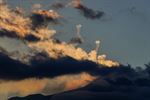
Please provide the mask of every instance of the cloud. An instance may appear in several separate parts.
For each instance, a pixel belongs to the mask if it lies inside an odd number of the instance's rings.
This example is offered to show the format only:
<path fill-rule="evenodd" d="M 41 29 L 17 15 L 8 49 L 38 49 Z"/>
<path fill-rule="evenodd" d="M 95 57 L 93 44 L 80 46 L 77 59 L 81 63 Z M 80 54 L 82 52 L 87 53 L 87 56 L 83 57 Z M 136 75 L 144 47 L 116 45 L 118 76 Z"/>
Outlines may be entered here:
<path fill-rule="evenodd" d="M 107 100 L 132 100 L 134 99 L 139 100 L 143 99 L 145 100 L 149 100 L 150 98 L 149 94 L 150 90 L 150 87 L 148 86 L 140 86 L 134 81 L 123 77 L 121 78 L 120 76 L 120 78 L 116 80 L 111 80 L 115 82 L 115 84 L 103 78 L 100 78 L 94 81 L 85 87 L 71 91 L 66 92 L 53 95 L 45 96 L 37 94 L 36 95 L 32 95 L 22 98 L 21 98 L 16 97 L 9 100 L 21 100 L 28 99 L 35 100 L 39 97 L 43 100 L 63 100 L 70 99 L 75 100 L 79 99 L 84 100 L 94 100 L 92 99 L 100 100 L 98 99 Z M 128 84 L 131 82 L 132 82 L 132 84 Z M 143 82 L 146 83 L 148 82 Z"/>
<path fill-rule="evenodd" d="M 5 36 L 9 37 L 23 39 L 32 41 L 31 40 L 31 39 L 36 40 L 34 39 L 39 40 L 47 39 L 49 38 L 57 32 L 53 30 L 50 30 L 47 28 L 43 26 L 44 27 L 36 27 L 35 29 L 33 21 L 34 23 L 35 21 L 33 19 L 28 16 L 23 15 L 25 14 L 20 14 L 16 13 L 13 9 L 9 8 L 7 4 L 0 4 L 1 5 L 0 10 L 1 14 L 0 15 L 0 36 Z M 60 16 L 55 12 L 50 12 L 50 13 L 49 17 L 51 15 L 54 19 L 58 16 Z M 38 25 L 41 23 L 36 23 L 36 25 Z M 33 26 L 34 28 L 34 29 L 32 28 Z M 48 12 L 47 10 L 46 12 Z"/>
<path fill-rule="evenodd" d="M 140 76 L 142 74 L 140 70 L 140 72 L 134 69 L 128 65 L 126 66 L 120 65 L 120 67 L 113 68 L 109 68 L 103 67 L 98 69 L 100 70 L 97 70 L 98 74 L 97 73 L 98 78 L 97 78 L 89 84 L 84 87 L 82 87 L 78 89 L 61 93 L 46 96 L 38 94 L 34 95 L 26 96 L 28 97 L 20 98 L 16 97 L 9 100 L 19 100 L 28 99 L 35 100 L 39 97 L 43 100 L 63 100 L 70 99 L 77 100 L 75 99 L 88 100 L 98 99 L 109 100 L 132 100 L 134 99 L 139 100 L 143 99 L 145 100 L 149 100 L 150 98 L 149 94 L 150 90 L 150 77 L 145 75 Z M 81 83 L 82 81 L 83 80 L 77 82 L 73 80 L 69 85 L 67 83 L 66 86 L 72 89 L 73 87 Z M 82 76 L 84 79 L 88 79 L 86 74 L 84 77 L 84 75 Z M 145 73 L 143 73 L 143 74 L 147 74 Z M 143 71 L 145 71 L 144 69 Z M 74 79 L 76 79 L 75 77 Z"/>
<path fill-rule="evenodd" d="M 1 99 L 5 100 L 9 97 L 10 98 L 16 96 L 21 96 L 33 95 L 25 98 L 34 100 L 34 98 L 49 99 L 53 100 L 64 99 L 85 99 L 83 100 L 103 99 L 108 100 L 113 99 L 119 100 L 126 99 L 124 100 L 133 99 L 142 99 L 146 100 L 150 98 L 148 94 L 150 92 L 149 65 L 148 65 L 147 69 L 138 71 L 134 69 L 129 65 L 125 66 L 120 64 L 116 61 L 108 60 L 106 59 L 106 55 L 98 55 L 99 42 L 96 42 L 97 46 L 96 49 L 91 50 L 89 53 L 79 47 L 61 41 L 57 42 L 53 37 L 56 31 L 51 29 L 51 30 L 47 27 L 49 22 L 54 21 L 61 17 L 58 13 L 52 10 L 34 10 L 32 16 L 25 16 L 24 13 L 17 13 L 5 4 L 1 4 L 0 11 L 1 11 L 0 18 L 0 37 L 7 37 L 21 40 L 31 50 L 25 53 L 19 53 L 17 50 L 13 52 L 6 50 L 0 46 L 0 95 Z M 92 19 L 98 19 L 103 16 L 104 12 L 99 11 L 95 11 L 85 6 L 79 0 L 75 0 L 70 4 L 82 13 L 84 17 Z M 12 98 L 12 100 L 19 100 L 22 98 Z M 54 7 L 61 7 L 60 4 Z M 34 95 L 32 94 L 44 94 L 42 95 Z"/>
<path fill-rule="evenodd" d="M 23 14 L 19 14 L 17 13 L 6 4 L 1 4 L 1 6 L 0 10 L 2 13 L 0 16 L 0 25 L 1 27 L 0 32 L 0 36 L 4 36 L 12 38 L 18 38 L 26 42 L 26 45 L 30 48 L 37 51 L 40 50 L 45 52 L 49 54 L 50 58 L 57 58 L 65 56 L 68 56 L 78 60 L 89 60 L 107 66 L 111 67 L 114 66 L 118 66 L 119 64 L 119 63 L 114 61 L 103 59 L 103 61 L 99 61 L 98 57 L 102 55 L 97 55 L 97 51 L 93 50 L 89 53 L 88 53 L 84 50 L 81 48 L 76 48 L 74 45 L 68 44 L 64 42 L 59 43 L 55 43 L 53 37 L 55 35 L 56 31 L 48 28 L 47 24 L 48 22 L 49 24 L 49 20 L 56 20 L 62 17 L 56 12 L 52 10 L 46 11 L 48 10 L 33 10 L 32 13 L 33 16 L 32 17 L 26 16 Z M 79 41 L 75 39 L 76 42 L 83 42 L 83 40 L 79 33 L 78 35 L 79 39 L 81 41 Z M 46 22 L 46 25 L 43 24 L 45 24 Z"/>
<path fill-rule="evenodd" d="M 86 7 L 86 6 L 81 5 L 81 6 L 76 9 L 79 9 L 82 15 L 87 18 L 92 19 L 100 19 L 104 14 L 104 12 L 100 11 L 95 11 L 91 9 Z"/>
<path fill-rule="evenodd" d="M 48 10 L 50 11 L 46 10 L 34 10 L 32 13 L 31 19 L 32 21 L 32 28 L 43 27 L 43 26 L 47 27 L 50 22 L 57 24 L 59 23 L 59 20 L 61 17 L 58 13 L 53 10 Z"/>
<path fill-rule="evenodd" d="M 42 53 L 37 54 L 30 62 L 31 64 L 29 65 L 22 63 L 19 61 L 14 60 L 8 57 L 7 55 L 0 53 L 0 60 L 1 58 L 0 67 L 0 75 L 1 79 L 22 79 L 32 77 L 40 77 L 38 78 L 45 77 L 55 77 L 61 75 L 69 74 L 73 74 L 83 72 L 93 73 L 93 69 L 94 70 L 98 69 L 98 65 L 92 62 L 88 61 L 78 61 L 69 57 L 66 57 L 55 60 L 55 59 L 46 58 Z"/>
<path fill-rule="evenodd" d="M 52 8 L 57 9 L 57 10 L 60 9 L 70 6 L 80 11 L 81 15 L 88 19 L 93 19 L 91 20 L 98 19 L 99 19 L 104 16 L 105 13 L 102 11 L 97 11 L 99 10 L 96 11 L 92 9 L 87 7 L 84 5 L 83 5 L 81 0 L 70 0 L 72 1 L 68 3 L 62 2 L 57 2 L 53 4 L 52 3 Z"/>
<path fill-rule="evenodd" d="M 88 84 L 92 81 L 95 80 L 95 77 L 92 76 L 87 73 L 78 73 L 80 74 L 72 75 L 64 75 L 53 78 L 29 78 L 21 80 L 2 80 L 1 78 L 0 87 L 0 92 L 1 100 L 6 100 L 1 98 L 8 98 L 16 96 L 26 96 L 28 95 L 40 93 L 45 95 L 49 95 L 62 92 L 65 91 L 82 87 Z M 72 83 L 73 85 L 74 83 L 74 88 L 70 87 Z M 77 83 L 78 82 L 80 83 Z"/>
<path fill-rule="evenodd" d="M 28 46 L 31 48 L 35 49 L 36 51 L 40 50 L 46 52 L 50 57 L 55 59 L 67 56 L 77 60 L 82 61 L 88 60 L 99 64 L 104 66 L 111 67 L 115 67 L 119 66 L 119 63 L 115 61 L 109 60 L 103 57 L 102 56 L 104 55 L 100 55 L 96 54 L 98 53 L 95 49 L 90 51 L 89 53 L 84 50 L 83 49 L 79 47 L 75 47 L 73 44 L 69 44 L 65 42 L 57 43 L 53 42 L 55 41 L 49 40 L 44 40 L 46 41 L 41 41 L 34 43 L 28 43 Z"/>
<path fill-rule="evenodd" d="M 87 7 L 86 6 L 82 4 L 81 0 L 72 0 L 72 2 L 67 5 L 70 5 L 76 9 L 78 9 L 85 18 L 91 19 L 95 20 L 93 19 L 100 19 L 104 14 L 104 12 L 102 11 L 96 11 Z"/>

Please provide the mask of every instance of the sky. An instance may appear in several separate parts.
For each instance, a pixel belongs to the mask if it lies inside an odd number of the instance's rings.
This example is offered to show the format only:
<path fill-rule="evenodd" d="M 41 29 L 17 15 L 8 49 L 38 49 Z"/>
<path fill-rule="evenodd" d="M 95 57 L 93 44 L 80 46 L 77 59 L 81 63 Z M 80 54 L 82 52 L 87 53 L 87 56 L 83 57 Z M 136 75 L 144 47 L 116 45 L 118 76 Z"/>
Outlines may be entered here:
<path fill-rule="evenodd" d="M 50 24 L 58 19 L 50 20 L 52 16 L 48 18 L 42 17 L 43 21 L 50 21 L 49 29 L 47 29 L 47 25 L 44 26 L 36 20 L 40 17 L 32 13 L 30 13 L 32 4 L 39 3 L 44 7 L 40 9 L 45 9 L 49 12 L 52 7 L 52 5 L 56 0 L 11 0 L 7 0 L 10 8 L 14 8 L 19 5 L 24 9 L 25 13 L 16 12 L 16 10 L 10 9 L 6 4 L 0 4 L 0 26 L 1 30 L 0 39 L 0 96 L 2 100 L 19 100 L 19 97 L 27 96 L 27 98 L 33 100 L 37 98 L 54 100 L 63 99 L 65 100 L 71 98 L 77 99 L 80 98 L 93 100 L 99 98 L 118 100 L 128 100 L 132 99 L 141 100 L 141 99 L 150 100 L 150 62 L 145 69 L 140 68 L 134 69 L 133 67 L 138 66 L 144 67 L 144 63 L 148 63 L 150 58 L 149 54 L 150 48 L 148 44 L 149 42 L 149 38 L 150 14 L 148 5 L 150 1 L 145 1 L 111 0 L 83 0 L 83 4 L 73 7 L 73 5 L 66 8 L 60 9 L 57 12 L 64 17 L 57 20 L 60 23 Z M 85 40 L 83 44 L 79 45 L 79 48 L 69 42 L 71 38 L 76 36 L 76 25 L 82 24 L 81 34 Z M 102 17 L 95 19 L 89 18 L 95 14 L 93 14 L 94 10 L 105 12 Z M 99 53 L 97 56 L 97 47 L 95 50 L 95 40 L 101 40 Z M 53 40 L 52 36 L 55 32 L 52 29 L 58 30 Z M 108 56 L 105 60 L 105 55 L 99 55 L 104 53 Z M 89 54 L 82 49 L 83 48 L 87 51 L 91 51 Z M 134 66 L 122 65 L 128 63 Z M 71 0 L 57 0 L 64 2 Z M 59 43 L 55 38 L 62 40 Z M 112 62 L 117 61 L 123 64 L 120 65 L 116 62 Z M 96 42 L 98 48 L 99 41 Z M 90 12 L 89 14 L 85 15 L 85 13 Z M 92 11 L 88 8 L 94 9 L 92 10 Z M 62 42 L 66 40 L 66 43 Z M 59 93 L 65 91 L 65 93 Z M 27 17 L 21 15 L 23 14 Z M 8 99 L 12 97 L 15 98 Z M 108 59 L 112 59 L 112 61 Z"/>
<path fill-rule="evenodd" d="M 80 46 L 84 48 L 88 51 L 94 48 L 95 46 L 95 40 L 99 39 L 100 41 L 101 39 L 101 46 L 99 52 L 101 54 L 106 54 L 109 58 L 120 62 L 124 64 L 128 63 L 135 66 L 142 66 L 146 63 L 150 62 L 150 44 L 149 46 L 150 41 L 149 36 L 150 38 L 150 12 L 149 8 L 150 0 L 83 0 L 83 4 L 92 9 L 97 10 L 104 11 L 105 15 L 100 19 L 94 20 L 87 19 L 82 16 L 81 15 L 78 11 L 72 8 L 68 9 L 62 9 L 58 12 L 64 16 L 65 16 L 62 25 L 57 26 L 53 26 L 53 28 L 58 30 L 59 33 L 55 36 L 58 38 L 62 40 L 68 41 L 71 37 L 75 36 L 75 25 L 78 24 L 82 24 L 83 28 L 82 26 L 81 34 L 84 38 L 85 39 L 85 43 Z M 33 3 L 39 3 L 43 5 L 46 9 L 50 9 L 50 4 L 56 0 L 7 0 L 10 5 L 10 6 L 14 7 L 16 6 L 20 6 L 27 10 L 31 9 L 30 8 L 30 4 Z M 0 45 L 3 44 L 7 43 L 7 39 L 2 39 L 1 37 L 0 41 Z M 15 41 L 14 46 L 15 44 L 17 48 L 19 42 L 14 40 Z M 59 0 L 62 1 L 66 1 L 64 0 Z M 24 48 L 22 44 L 22 48 Z"/>

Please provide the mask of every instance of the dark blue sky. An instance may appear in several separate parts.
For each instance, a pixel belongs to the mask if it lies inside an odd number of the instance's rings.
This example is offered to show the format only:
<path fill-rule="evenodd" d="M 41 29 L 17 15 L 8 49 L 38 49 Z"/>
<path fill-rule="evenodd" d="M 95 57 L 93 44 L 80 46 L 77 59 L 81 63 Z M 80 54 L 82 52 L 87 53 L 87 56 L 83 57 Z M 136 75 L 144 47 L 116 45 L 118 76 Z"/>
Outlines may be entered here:
<path fill-rule="evenodd" d="M 80 13 L 74 9 L 71 8 L 67 9 L 63 9 L 59 11 L 61 14 L 65 16 L 64 23 L 63 25 L 57 27 L 53 27 L 63 32 L 61 33 L 56 36 L 62 40 L 68 41 L 71 37 L 75 35 L 75 25 L 78 24 L 82 24 L 83 26 L 81 33 L 86 40 L 84 44 L 80 46 L 85 48 L 87 51 L 95 47 L 94 41 L 99 38 L 102 42 L 99 54 L 103 54 L 103 53 L 107 54 L 108 58 L 110 58 L 118 61 L 125 64 L 128 63 L 136 66 L 140 65 L 141 66 L 146 63 L 150 62 L 150 44 L 149 46 L 150 41 L 149 36 L 150 38 L 150 8 L 149 3 L 150 5 L 150 0 L 83 0 L 83 3 L 88 7 L 96 10 L 100 10 L 105 12 L 105 15 L 99 20 L 93 20 L 87 19 L 80 15 Z M 50 8 L 51 3 L 55 1 L 56 0 L 8 0 L 9 4 L 13 6 L 19 5 L 23 7 L 27 10 L 30 8 L 30 4 L 31 2 L 36 3 L 42 3 L 45 8 L 50 9 L 49 6 Z M 4 39 L 0 39 L 0 41 L 4 41 Z M 59 0 L 62 1 L 66 1 L 64 0 Z"/>

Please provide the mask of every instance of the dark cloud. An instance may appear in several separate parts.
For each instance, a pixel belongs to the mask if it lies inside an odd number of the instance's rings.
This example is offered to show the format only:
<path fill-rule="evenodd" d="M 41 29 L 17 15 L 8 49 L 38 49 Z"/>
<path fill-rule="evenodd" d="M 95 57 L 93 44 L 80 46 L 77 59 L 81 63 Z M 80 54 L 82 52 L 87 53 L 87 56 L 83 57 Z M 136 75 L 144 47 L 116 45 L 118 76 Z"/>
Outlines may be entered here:
<path fill-rule="evenodd" d="M 94 11 L 94 10 L 87 7 L 83 5 L 78 6 L 76 9 L 78 9 L 84 17 L 85 17 L 89 19 L 100 19 L 104 14 L 104 12 L 102 11 Z"/>
<path fill-rule="evenodd" d="M 15 38 L 19 38 L 19 37 L 15 32 L 6 30 L 4 29 L 0 29 L 0 36 L 5 36 Z"/>
<path fill-rule="evenodd" d="M 39 27 L 48 26 L 49 23 L 55 24 L 59 24 L 60 23 L 59 20 L 61 16 L 56 12 L 52 10 L 49 11 L 45 10 L 36 10 L 38 11 L 33 11 L 33 12 L 30 18 L 31 18 L 32 22 L 32 27 L 35 28 Z"/>
<path fill-rule="evenodd" d="M 120 65 L 121 66 L 117 68 L 110 68 L 100 67 L 99 69 L 95 70 L 94 71 L 98 73 L 99 77 L 98 79 L 92 82 L 88 85 L 85 87 L 78 89 L 66 92 L 53 95 L 46 96 L 38 94 L 34 95 L 32 95 L 22 98 L 16 97 L 9 100 L 35 100 L 38 98 L 40 98 L 42 100 L 64 100 L 68 99 L 77 100 L 77 99 L 84 100 L 134 100 L 149 100 L 150 98 L 149 94 L 150 90 L 150 78 L 148 75 L 147 77 L 139 76 L 140 74 L 129 65 L 126 66 Z"/>
<path fill-rule="evenodd" d="M 25 98 L 21 98 L 17 97 L 9 99 L 10 100 L 51 100 L 49 99 L 53 96 L 44 96 L 40 94 L 35 94 L 37 95 L 32 95 L 28 96 Z"/>
<path fill-rule="evenodd" d="M 150 98 L 149 94 L 150 90 L 150 87 L 140 86 L 137 85 L 136 82 L 133 81 L 134 84 L 128 84 L 131 82 L 127 79 L 123 78 L 118 79 L 119 81 L 119 85 L 117 81 L 116 84 L 112 84 L 112 83 L 104 79 L 98 78 L 100 79 L 98 79 L 87 86 L 76 90 L 71 91 L 58 94 L 54 95 L 47 96 L 43 96 L 39 94 L 28 96 L 24 98 L 18 98 L 18 97 L 10 99 L 11 100 L 36 100 L 37 98 L 41 98 L 38 100 L 64 100 L 69 99 L 76 100 L 80 99 L 81 100 L 134 100 L 132 99 L 139 100 L 149 100 Z M 124 84 L 120 84 L 121 80 L 123 83 Z M 127 81 L 127 85 L 126 83 Z"/>
<path fill-rule="evenodd" d="M 74 37 L 70 39 L 72 40 L 69 41 L 69 43 L 74 44 L 82 44 L 83 42 L 84 41 L 80 38 L 78 37 Z"/>
<path fill-rule="evenodd" d="M 78 9 L 85 18 L 92 19 L 99 19 L 103 16 L 104 16 L 105 13 L 102 11 L 96 11 L 92 9 L 85 6 L 86 5 L 81 4 L 81 2 L 77 0 L 75 1 L 75 0 L 71 2 L 73 2 L 77 2 L 77 6 L 76 3 L 74 4 L 76 5 L 73 4 L 72 6 L 76 9 Z M 57 9 L 61 9 L 65 7 L 66 5 L 62 2 L 57 2 L 53 4 L 52 7 L 53 8 L 59 10 Z"/>
<path fill-rule="evenodd" d="M 145 63 L 146 68 L 146 72 L 147 72 L 150 78 L 150 63 L 146 64 Z"/>
<path fill-rule="evenodd" d="M 22 78 L 31 77 L 54 77 L 59 75 L 68 74 L 73 74 L 83 72 L 87 72 L 94 75 L 99 75 L 104 77 L 108 76 L 111 78 L 117 78 L 123 76 L 129 78 L 127 77 L 137 78 L 138 76 L 138 72 L 137 72 L 132 68 L 130 66 L 126 66 L 120 65 L 120 67 L 114 67 L 110 68 L 104 67 L 93 62 L 85 60 L 81 61 L 76 60 L 70 57 L 61 57 L 57 59 L 55 59 L 49 58 L 48 54 L 45 52 L 38 53 L 38 52 L 33 55 L 35 56 L 29 57 L 29 64 L 22 63 L 21 61 L 15 60 L 11 58 L 7 55 L 7 53 L 3 54 L 5 53 L 0 52 L 0 60 L 1 58 L 0 66 L 1 70 L 0 71 L 0 76 L 1 78 L 6 77 Z M 14 67 L 11 67 L 12 66 Z M 20 67 L 21 66 L 23 67 Z"/>
<path fill-rule="evenodd" d="M 32 21 L 32 26 L 33 28 L 40 27 L 44 25 L 45 26 L 47 26 L 48 23 L 46 23 L 45 18 L 42 16 L 37 14 L 33 14 L 31 17 Z"/>
<path fill-rule="evenodd" d="M 9 58 L 7 55 L 0 53 L 0 60 L 1 58 L 0 67 L 0 78 L 3 79 L 13 79 L 17 78 L 15 79 L 19 78 L 23 78 L 25 75 L 26 77 L 28 72 L 27 71 L 29 68 L 30 67 L 20 62 Z"/>
<path fill-rule="evenodd" d="M 56 19 L 45 17 L 39 14 L 32 14 L 32 16 L 30 17 L 32 21 L 32 27 L 33 29 L 39 27 L 44 27 L 42 26 L 47 27 L 49 23 L 54 24 L 59 24 L 60 23 L 58 19 Z"/>
<path fill-rule="evenodd" d="M 30 34 L 30 35 L 25 36 L 24 38 L 25 40 L 33 42 L 34 41 L 40 41 L 40 38 L 36 37 L 35 36 Z"/>
<path fill-rule="evenodd" d="M 22 38 L 18 36 L 16 32 L 10 31 L 3 29 L 1 30 L 0 31 L 0 36 L 2 37 L 7 36 L 5 37 L 16 38 L 20 39 Z M 28 35 L 27 35 L 22 39 L 29 41 L 39 41 L 41 39 L 31 34 Z"/>
<path fill-rule="evenodd" d="M 73 74 L 83 72 L 87 72 L 92 74 L 93 73 L 94 75 L 94 70 L 98 69 L 98 65 L 92 62 L 88 61 L 78 61 L 69 57 L 63 57 L 57 60 L 53 59 L 50 58 L 46 56 L 47 55 L 43 53 L 35 54 L 37 55 L 33 57 L 30 62 L 30 65 L 25 64 L 20 62 L 21 61 L 14 60 L 10 58 L 6 55 L 2 53 L 0 53 L 0 60 L 1 58 L 0 67 L 0 78 L 3 79 L 21 79 L 33 77 L 41 78 L 44 77 L 53 77 L 61 75 L 69 74 Z"/>

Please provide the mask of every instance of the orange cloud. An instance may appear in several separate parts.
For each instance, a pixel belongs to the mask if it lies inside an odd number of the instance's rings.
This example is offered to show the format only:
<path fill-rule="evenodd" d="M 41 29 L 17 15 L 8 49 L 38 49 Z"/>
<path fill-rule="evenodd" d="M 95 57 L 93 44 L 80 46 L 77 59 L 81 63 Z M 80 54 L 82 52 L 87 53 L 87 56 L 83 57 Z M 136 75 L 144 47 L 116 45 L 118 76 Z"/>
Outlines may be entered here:
<path fill-rule="evenodd" d="M 79 88 L 84 86 L 88 84 L 90 84 L 88 83 L 96 79 L 96 77 L 94 77 L 86 73 L 82 73 L 84 74 L 81 74 L 80 78 L 75 78 L 69 82 L 67 83 L 66 83 L 65 87 L 67 90 L 71 90 Z"/>
<path fill-rule="evenodd" d="M 84 86 L 88 84 L 92 81 L 96 79 L 97 78 L 86 73 L 79 73 L 81 74 L 70 75 L 66 75 L 60 76 L 53 78 L 45 78 L 41 79 L 33 78 L 15 81 L 9 81 L 1 80 L 0 83 L 0 94 L 1 98 L 6 98 L 0 100 L 5 100 L 11 97 L 18 96 L 25 96 L 33 94 L 38 94 L 51 95 L 56 93 L 60 93 L 61 92 L 70 90 L 79 88 Z"/>

